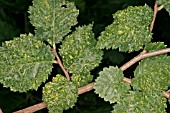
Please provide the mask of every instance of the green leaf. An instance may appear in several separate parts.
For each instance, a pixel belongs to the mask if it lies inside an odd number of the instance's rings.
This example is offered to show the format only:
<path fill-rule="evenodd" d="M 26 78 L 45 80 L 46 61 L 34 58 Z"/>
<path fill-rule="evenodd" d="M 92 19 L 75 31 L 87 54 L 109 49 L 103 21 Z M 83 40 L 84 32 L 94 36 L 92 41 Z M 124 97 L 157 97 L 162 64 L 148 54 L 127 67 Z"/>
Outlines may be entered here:
<path fill-rule="evenodd" d="M 154 58 L 149 58 L 142 60 L 135 70 L 134 74 L 135 76 L 136 77 L 132 79 L 132 85 L 134 89 L 146 92 L 157 92 L 167 90 L 167 89 L 170 85 L 170 57 L 166 56 L 162 56 Z"/>
<path fill-rule="evenodd" d="M 114 21 L 112 24 L 105 28 L 105 31 L 102 32 L 98 39 L 98 43 L 97 44 L 98 48 L 103 49 L 105 48 L 108 49 L 112 48 L 113 49 L 119 48 L 119 51 L 126 52 L 128 51 L 129 52 L 137 51 L 143 48 L 143 45 L 145 45 L 150 42 L 152 37 L 152 33 L 149 30 L 149 25 L 152 20 L 153 15 L 153 11 L 152 10 L 149 6 L 145 5 L 146 6 L 136 6 L 134 7 L 130 6 L 127 8 L 126 9 L 117 11 L 114 15 L 113 13 Z"/>
<path fill-rule="evenodd" d="M 111 112 L 114 113 L 166 113 L 166 112 L 165 108 L 167 107 L 166 104 L 166 98 L 163 97 L 162 94 L 154 94 L 152 95 L 148 94 L 150 95 L 143 94 L 145 93 L 134 91 L 136 92 L 131 91 L 131 93 L 130 91 L 128 95 L 127 93 L 125 97 L 121 99 L 120 103 L 119 103 L 112 107 L 115 109 Z"/>
<path fill-rule="evenodd" d="M 165 8 L 168 12 L 170 15 L 170 1 L 168 0 L 157 0 L 157 3 L 162 6 L 159 6 Z"/>
<path fill-rule="evenodd" d="M 165 42 L 153 42 L 151 43 L 150 43 L 145 46 L 145 50 L 149 52 L 156 51 L 157 50 L 164 49 L 168 46 L 163 43 Z"/>
<path fill-rule="evenodd" d="M 74 74 L 72 74 L 71 79 L 73 83 L 74 83 L 79 87 L 83 86 L 89 83 L 93 80 L 93 77 L 90 73 L 90 72 L 86 73 Z"/>
<path fill-rule="evenodd" d="M 59 75 L 55 75 L 57 76 L 53 78 L 52 82 L 47 83 L 43 89 L 43 100 L 47 105 L 47 107 L 49 111 L 49 113 L 63 113 L 63 110 L 68 110 L 66 109 L 72 108 L 77 101 L 78 93 L 78 87 L 74 84 L 73 83 L 66 80 L 66 78 L 61 75 L 57 74 Z"/>
<path fill-rule="evenodd" d="M 33 0 L 33 6 L 29 7 L 29 11 L 30 15 L 29 17 L 32 24 L 36 29 L 36 35 L 41 37 L 39 38 L 44 41 L 45 40 L 52 44 L 61 42 L 64 36 L 68 34 L 71 30 L 70 29 L 71 27 L 77 24 L 77 17 L 79 12 L 76 8 L 74 4 L 74 3 L 66 1 L 67 0 Z"/>
<path fill-rule="evenodd" d="M 94 37 L 94 33 L 92 31 L 92 25 L 90 24 L 91 25 L 80 27 L 78 27 L 75 32 L 74 32 L 70 35 L 66 37 L 64 41 L 63 41 L 60 49 L 59 50 L 59 54 L 61 55 L 63 62 L 64 66 L 70 73 L 79 74 L 83 72 L 83 73 L 87 73 L 92 70 L 96 67 L 100 65 L 99 64 L 101 61 L 103 53 L 102 50 L 96 48 L 96 41 Z"/>
<path fill-rule="evenodd" d="M 145 50 L 148 52 L 150 52 L 158 50 L 164 49 L 168 46 L 163 43 L 165 42 L 152 42 L 150 43 L 145 46 Z M 160 58 L 161 56 L 164 57 L 162 56 L 167 56 L 167 54 L 162 54 L 160 55 L 153 56 L 148 58 L 150 59 L 154 59 L 153 60 L 157 58 Z"/>
<path fill-rule="evenodd" d="M 114 67 L 110 66 L 109 68 L 104 68 L 103 71 L 99 72 L 99 77 L 94 81 L 96 81 L 93 87 L 95 89 L 95 93 L 100 95 L 99 96 L 99 97 L 104 98 L 105 101 L 109 101 L 110 103 L 114 103 L 121 100 L 121 97 L 127 93 L 129 91 L 130 87 L 127 83 L 125 83 L 122 81 L 124 77 L 123 73 L 118 67 Z"/>
<path fill-rule="evenodd" d="M 20 37 L 10 41 L 6 41 L 6 42 L 2 44 L 2 47 L 0 47 L 0 83 L 2 83 L 4 87 L 10 87 L 11 91 L 16 91 L 25 92 L 31 89 L 36 89 L 36 91 L 41 84 L 43 82 L 48 78 L 48 74 L 51 72 L 52 68 L 52 60 L 54 56 L 50 50 L 51 49 L 42 42 L 37 40 L 36 40 L 34 36 L 30 34 L 28 35 L 21 35 Z"/>

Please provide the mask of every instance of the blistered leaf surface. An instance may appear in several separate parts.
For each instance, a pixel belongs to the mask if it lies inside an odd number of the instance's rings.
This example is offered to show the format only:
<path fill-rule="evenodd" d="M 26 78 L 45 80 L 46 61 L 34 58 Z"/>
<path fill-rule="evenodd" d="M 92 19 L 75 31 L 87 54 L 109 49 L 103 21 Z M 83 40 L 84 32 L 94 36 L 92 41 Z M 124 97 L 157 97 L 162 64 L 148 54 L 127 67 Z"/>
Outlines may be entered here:
<path fill-rule="evenodd" d="M 161 93 L 159 94 L 153 94 L 153 95 L 151 94 L 147 95 L 142 93 L 142 92 L 135 91 L 135 92 L 132 91 L 128 93 L 125 97 L 121 99 L 121 101 L 114 106 L 113 107 L 114 110 L 110 113 L 158 113 L 156 112 L 161 113 L 166 113 L 165 107 L 166 108 L 167 107 L 166 104 L 166 97 L 165 99 Z"/>
<path fill-rule="evenodd" d="M 134 77 L 135 76 L 132 80 L 132 85 L 134 89 L 146 92 L 156 92 L 163 91 L 167 90 L 167 89 L 170 85 L 170 57 L 166 56 L 162 56 L 153 58 L 149 58 L 145 59 L 142 61 L 140 63 L 137 67 L 134 73 Z"/>
<path fill-rule="evenodd" d="M 96 41 L 94 37 L 94 33 L 92 31 L 92 26 L 91 24 L 87 26 L 78 27 L 75 32 L 74 32 L 70 35 L 66 37 L 64 41 L 62 42 L 61 49 L 60 47 L 59 53 L 61 56 L 62 57 L 63 63 L 65 67 L 70 73 L 79 74 L 83 72 L 83 73 L 87 73 L 96 67 L 100 65 L 99 64 L 101 61 L 103 53 L 101 50 L 96 48 Z"/>
<path fill-rule="evenodd" d="M 152 35 L 149 29 L 150 22 L 152 21 L 153 13 L 152 9 L 148 6 L 147 5 L 143 6 L 136 6 L 134 7 L 130 6 L 127 8 L 126 9 L 117 11 L 114 15 L 113 13 L 114 20 L 113 23 L 105 28 L 105 32 L 104 30 L 101 34 L 101 36 L 99 36 L 97 45 L 100 49 L 104 49 L 104 48 L 108 49 L 112 48 L 113 49 L 119 48 L 119 51 L 128 52 L 137 51 L 141 49 L 145 45 L 151 41 Z"/>
<path fill-rule="evenodd" d="M 29 9 L 30 16 L 29 17 L 32 24 L 36 29 L 36 35 L 39 36 L 40 36 L 39 39 L 48 41 L 50 43 L 57 43 L 61 42 L 64 36 L 68 34 L 71 30 L 70 29 L 71 27 L 77 24 L 77 17 L 79 12 L 76 8 L 74 4 L 74 3 L 66 1 L 67 0 L 33 0 L 33 7 L 32 5 Z"/>
<path fill-rule="evenodd" d="M 47 83 L 43 89 L 43 100 L 47 105 L 47 107 L 49 111 L 49 113 L 63 113 L 63 110 L 66 110 L 73 107 L 75 104 L 77 100 L 78 94 L 78 87 L 73 83 L 66 80 L 66 78 L 61 75 L 58 74 L 57 76 L 53 78 L 52 82 Z"/>
<path fill-rule="evenodd" d="M 90 72 L 86 73 L 74 74 L 72 74 L 71 79 L 73 83 L 74 83 L 79 87 L 83 86 L 89 83 L 93 80 L 93 77 L 90 73 Z"/>
<path fill-rule="evenodd" d="M 31 89 L 38 89 L 38 85 L 39 87 L 43 81 L 44 83 L 47 78 L 48 78 L 48 74 L 50 74 L 52 67 L 52 61 L 54 57 L 48 46 L 47 46 L 42 42 L 35 39 L 33 35 L 29 34 L 28 36 L 24 34 L 19 37 L 14 39 L 15 40 L 7 41 L 1 45 L 3 46 L 1 47 L 0 48 L 0 83 L 2 83 L 4 87 L 10 87 L 11 91 L 16 91 L 25 92 Z"/>

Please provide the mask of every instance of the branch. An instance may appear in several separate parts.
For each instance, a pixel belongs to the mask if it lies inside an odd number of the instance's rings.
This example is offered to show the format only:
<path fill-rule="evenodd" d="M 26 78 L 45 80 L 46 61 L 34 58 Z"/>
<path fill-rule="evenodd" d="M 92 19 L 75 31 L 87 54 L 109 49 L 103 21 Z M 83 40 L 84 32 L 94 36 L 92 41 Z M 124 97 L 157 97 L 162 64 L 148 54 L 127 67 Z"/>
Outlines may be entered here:
<path fill-rule="evenodd" d="M 94 82 L 90 83 L 86 85 L 79 88 L 78 89 L 78 93 L 79 95 L 92 90 L 93 88 Z"/>
<path fill-rule="evenodd" d="M 152 32 L 154 25 L 154 24 L 158 10 L 158 6 L 155 2 L 154 9 L 154 16 L 150 26 L 150 31 Z"/>
<path fill-rule="evenodd" d="M 45 102 L 40 102 L 42 103 L 36 104 L 34 105 L 21 110 L 14 112 L 12 113 L 31 113 L 35 112 L 44 108 L 46 108 L 46 106 Z M 93 85 L 94 83 L 95 82 L 88 84 L 85 86 L 78 88 L 78 93 L 79 95 L 89 91 L 93 89 Z"/>
<path fill-rule="evenodd" d="M 45 102 L 40 102 L 42 103 L 36 104 L 34 105 L 24 109 L 14 112 L 12 113 L 31 113 L 35 112 L 44 108 L 46 108 L 46 106 Z"/>
<path fill-rule="evenodd" d="M 58 55 L 56 50 L 54 49 L 52 49 L 53 52 L 56 57 L 58 62 L 57 62 L 63 71 L 66 77 L 67 81 L 70 81 L 70 78 L 68 72 L 64 67 Z"/>
<path fill-rule="evenodd" d="M 170 93 L 168 92 L 163 91 L 163 95 L 167 98 L 169 99 L 170 97 Z"/>
<path fill-rule="evenodd" d="M 137 62 L 145 58 L 158 55 L 163 54 L 170 52 L 170 48 L 165 48 L 167 49 L 156 50 L 158 51 L 149 52 L 144 54 L 140 54 L 132 59 L 122 66 L 120 68 L 123 72 L 125 70 Z"/>
<path fill-rule="evenodd" d="M 0 107 L 0 113 L 3 113 L 1 109 Z"/>
<path fill-rule="evenodd" d="M 158 55 L 163 54 L 170 52 L 170 48 L 165 48 L 167 49 L 163 49 L 147 53 L 144 51 L 140 54 L 132 59 L 128 62 L 119 68 L 123 71 L 125 70 L 137 62 L 145 58 Z M 42 103 L 37 104 L 21 110 L 14 112 L 12 113 L 30 113 L 35 112 L 44 108 L 46 108 L 46 106 L 45 102 L 40 102 Z M 93 88 L 94 82 L 89 84 L 88 84 L 82 87 L 78 88 L 78 93 L 79 95 L 92 90 Z M 128 83 L 131 84 L 131 79 L 125 77 L 124 76 L 123 81 Z M 166 98 L 170 98 L 170 93 L 166 92 L 163 92 L 163 94 Z M 54 54 L 56 54 L 56 51 L 53 50 Z M 60 65 L 59 61 L 58 62 Z"/>

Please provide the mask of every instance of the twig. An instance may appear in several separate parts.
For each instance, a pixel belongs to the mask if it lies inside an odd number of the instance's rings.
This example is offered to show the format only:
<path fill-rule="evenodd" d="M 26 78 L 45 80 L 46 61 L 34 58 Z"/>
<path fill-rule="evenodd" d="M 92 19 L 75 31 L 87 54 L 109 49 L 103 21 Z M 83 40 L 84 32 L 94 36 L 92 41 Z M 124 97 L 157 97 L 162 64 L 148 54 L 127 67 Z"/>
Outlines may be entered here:
<path fill-rule="evenodd" d="M 154 16 L 150 26 L 150 31 L 152 32 L 154 25 L 154 24 L 158 10 L 158 6 L 155 2 L 154 9 Z"/>
<path fill-rule="evenodd" d="M 40 103 L 33 106 L 31 106 L 27 108 L 20 110 L 16 112 L 12 112 L 15 113 L 30 113 L 35 112 L 42 109 L 46 107 L 46 104 L 43 102 Z M 93 88 L 94 83 L 95 82 L 91 83 L 79 88 L 78 91 L 78 93 L 79 95 L 92 90 Z M 163 92 L 163 94 L 166 98 L 170 98 L 170 94 L 167 92 Z M 131 82 L 131 80 L 127 78 L 123 78 L 129 80 L 130 80 L 130 84 Z M 38 108 L 37 109 L 38 106 L 43 106 Z M 126 80 L 125 81 L 126 83 Z"/>
<path fill-rule="evenodd" d="M 78 89 L 78 93 L 79 95 L 92 90 L 93 88 L 94 82 L 88 84 L 84 86 L 83 86 Z"/>
<path fill-rule="evenodd" d="M 131 84 L 131 79 L 125 77 L 124 76 L 123 81 L 129 84 Z"/>
<path fill-rule="evenodd" d="M 170 98 L 170 93 L 168 92 L 163 91 L 163 95 L 167 98 Z"/>
<path fill-rule="evenodd" d="M 67 69 L 66 71 L 57 53 L 55 49 L 52 49 L 53 52 L 57 59 L 59 65 L 63 71 L 66 77 L 67 81 L 70 81 L 70 79 Z"/>
<path fill-rule="evenodd" d="M 35 112 L 44 108 L 46 108 L 46 106 L 45 102 L 40 102 L 42 103 L 36 104 L 34 105 L 21 110 L 20 110 L 12 113 L 31 113 Z M 85 86 L 81 87 L 78 89 L 78 93 L 79 95 L 89 91 L 93 89 L 93 86 L 94 82 L 89 84 L 88 84 Z"/>
<path fill-rule="evenodd" d="M 14 112 L 12 113 L 31 113 L 35 112 L 44 108 L 46 108 L 46 106 L 45 102 L 40 102 L 42 103 L 36 104 L 34 105 L 24 109 Z"/>
<path fill-rule="evenodd" d="M 125 70 L 137 62 L 145 58 L 158 55 L 163 54 L 170 52 L 170 48 L 165 48 L 167 49 L 163 49 L 151 52 L 143 54 L 140 54 L 132 59 L 122 66 L 119 68 L 123 71 Z"/>
<path fill-rule="evenodd" d="M 3 113 L 1 109 L 0 107 L 0 113 Z"/>

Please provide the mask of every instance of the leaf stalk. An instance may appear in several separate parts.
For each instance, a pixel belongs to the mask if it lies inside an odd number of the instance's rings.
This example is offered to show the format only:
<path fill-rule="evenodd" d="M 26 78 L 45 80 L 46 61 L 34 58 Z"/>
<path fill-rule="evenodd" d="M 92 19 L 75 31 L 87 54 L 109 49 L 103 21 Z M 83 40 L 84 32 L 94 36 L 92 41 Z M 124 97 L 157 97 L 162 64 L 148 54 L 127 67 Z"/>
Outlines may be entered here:
<path fill-rule="evenodd" d="M 66 77 L 67 81 L 70 81 L 70 78 L 68 72 L 64 67 L 61 60 L 60 59 L 57 53 L 56 49 L 52 49 L 53 52 L 57 59 L 59 65 L 63 71 Z"/>

